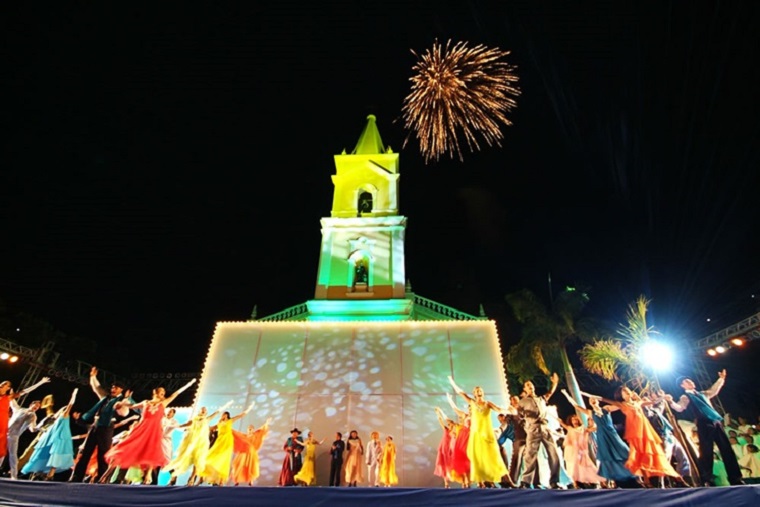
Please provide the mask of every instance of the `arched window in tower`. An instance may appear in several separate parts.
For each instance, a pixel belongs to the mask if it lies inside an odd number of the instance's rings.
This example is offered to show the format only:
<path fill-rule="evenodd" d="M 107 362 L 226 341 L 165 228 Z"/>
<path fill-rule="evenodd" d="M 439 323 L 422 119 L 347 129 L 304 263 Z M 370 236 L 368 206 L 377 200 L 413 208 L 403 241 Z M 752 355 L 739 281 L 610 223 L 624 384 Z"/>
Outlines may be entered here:
<path fill-rule="evenodd" d="M 359 193 L 357 211 L 358 209 L 358 216 L 360 216 L 364 213 L 371 213 L 373 208 L 373 198 L 371 193 L 366 191 Z"/>
<path fill-rule="evenodd" d="M 354 270 L 354 281 L 353 285 L 356 289 L 357 285 L 362 286 L 366 286 L 368 283 L 368 268 L 366 259 L 360 259 L 356 264 Z"/>

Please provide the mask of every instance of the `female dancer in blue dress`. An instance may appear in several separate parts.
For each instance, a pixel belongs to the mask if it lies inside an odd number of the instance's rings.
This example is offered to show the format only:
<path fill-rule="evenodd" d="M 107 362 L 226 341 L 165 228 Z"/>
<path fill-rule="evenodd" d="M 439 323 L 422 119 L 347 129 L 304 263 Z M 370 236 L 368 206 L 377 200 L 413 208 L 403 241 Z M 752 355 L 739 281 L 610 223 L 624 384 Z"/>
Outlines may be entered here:
<path fill-rule="evenodd" d="M 44 472 L 48 474 L 46 480 L 52 479 L 56 472 L 70 470 L 74 465 L 74 451 L 69 416 L 79 389 L 74 389 L 68 405 L 59 410 L 55 416 L 55 421 L 42 437 L 35 447 L 34 451 L 22 469 L 22 473 L 27 474 Z"/>
<path fill-rule="evenodd" d="M 589 398 L 590 409 L 579 406 L 564 388 L 562 392 L 574 408 L 588 417 L 592 417 L 596 427 L 598 473 L 598 474 L 608 480 L 607 487 L 612 487 L 613 483 L 623 487 L 641 487 L 639 478 L 631 473 L 625 465 L 629 455 L 629 447 L 622 439 L 615 428 L 609 410 L 605 407 L 600 406 L 598 398 L 594 397 Z"/>

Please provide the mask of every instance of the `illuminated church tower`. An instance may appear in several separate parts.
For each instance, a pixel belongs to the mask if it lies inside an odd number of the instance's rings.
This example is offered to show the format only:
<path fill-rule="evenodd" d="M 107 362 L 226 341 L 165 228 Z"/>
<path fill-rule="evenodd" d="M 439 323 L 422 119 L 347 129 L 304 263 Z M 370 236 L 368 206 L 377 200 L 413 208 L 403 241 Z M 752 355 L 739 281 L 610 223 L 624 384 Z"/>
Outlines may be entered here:
<path fill-rule="evenodd" d="M 434 410 L 438 406 L 455 419 L 445 395 L 454 393 L 446 378 L 451 375 L 464 390 L 482 386 L 488 399 L 503 407 L 508 405 L 507 385 L 495 323 L 482 316 L 470 315 L 412 293 L 405 281 L 404 246 L 406 219 L 399 211 L 399 155 L 383 145 L 374 117 L 370 116 L 353 152 L 335 155 L 334 193 L 331 214 L 321 220 L 322 237 L 314 299 L 262 318 L 247 321 L 217 323 L 193 408 L 204 406 L 211 411 L 234 399 L 233 414 L 255 402 L 255 408 L 234 426 L 242 431 L 250 423 L 258 427 L 271 417 L 270 431 L 260 451 L 261 476 L 256 484 L 265 486 L 277 484 L 283 457 L 282 447 L 292 428 L 313 432 L 318 439 L 327 438 L 326 444 L 317 448 L 317 485 L 327 485 L 330 459 L 328 443 L 337 431 L 346 436 L 355 429 L 366 443 L 372 430 L 395 438 L 400 487 L 442 487 L 442 481 L 433 475 L 437 450 L 442 433 Z"/>

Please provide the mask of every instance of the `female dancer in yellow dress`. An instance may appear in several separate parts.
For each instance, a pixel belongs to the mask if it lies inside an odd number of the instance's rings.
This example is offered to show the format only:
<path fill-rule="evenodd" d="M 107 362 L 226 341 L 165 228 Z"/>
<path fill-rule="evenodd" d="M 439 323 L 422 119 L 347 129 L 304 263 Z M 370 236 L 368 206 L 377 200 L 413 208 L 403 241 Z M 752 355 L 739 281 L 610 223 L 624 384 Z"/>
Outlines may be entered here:
<path fill-rule="evenodd" d="M 246 410 L 236 416 L 232 416 L 225 410 L 216 426 L 219 434 L 208 452 L 204 469 L 200 473 L 201 483 L 205 481 L 220 486 L 225 485 L 229 478 L 234 448 L 234 440 L 232 432 L 232 424 L 246 415 L 253 409 L 253 402 Z"/>
<path fill-rule="evenodd" d="M 507 413 L 515 410 L 511 408 L 507 410 L 499 407 L 484 398 L 484 390 L 478 385 L 473 390 L 473 396 L 469 395 L 456 385 L 453 378 L 449 376 L 449 381 L 455 391 L 469 403 L 471 421 L 467 452 L 471 464 L 470 473 L 470 481 L 478 483 L 479 487 L 485 487 L 487 483 L 492 484 L 499 483 L 509 473 L 500 455 L 491 418 L 491 410 L 500 413 Z"/>
<path fill-rule="evenodd" d="M 380 479 L 380 483 L 387 487 L 390 487 L 398 484 L 398 478 L 396 472 L 396 448 L 392 436 L 388 435 L 386 438 L 386 442 L 383 448 L 379 477 Z"/>
<path fill-rule="evenodd" d="M 301 470 L 294 476 L 295 483 L 299 485 L 309 486 L 316 483 L 315 464 L 316 446 L 321 444 L 325 441 L 324 437 L 321 441 L 317 441 L 312 431 L 308 431 L 307 438 L 304 442 L 305 450 L 303 454 L 303 462 Z"/>
<path fill-rule="evenodd" d="M 234 402 L 230 401 L 209 415 L 206 407 L 201 407 L 198 414 L 194 416 L 187 422 L 181 425 L 180 428 L 189 428 L 181 442 L 173 460 L 163 468 L 172 472 L 169 485 L 175 485 L 178 477 L 192 467 L 193 471 L 186 484 L 193 486 L 197 475 L 204 470 L 209 447 L 209 421 Z"/>

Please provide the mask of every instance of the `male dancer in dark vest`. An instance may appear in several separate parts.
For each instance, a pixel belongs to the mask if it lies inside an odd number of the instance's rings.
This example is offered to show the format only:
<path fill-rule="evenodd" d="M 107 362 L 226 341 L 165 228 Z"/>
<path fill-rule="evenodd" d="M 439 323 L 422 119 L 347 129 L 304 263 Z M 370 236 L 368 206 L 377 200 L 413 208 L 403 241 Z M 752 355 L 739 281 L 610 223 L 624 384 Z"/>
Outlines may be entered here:
<path fill-rule="evenodd" d="M 329 486 L 341 486 L 341 478 L 343 459 L 343 454 L 345 450 L 345 443 L 342 439 L 342 434 L 338 431 L 335 436 L 335 440 L 332 444 L 330 452 L 331 462 Z"/>
<path fill-rule="evenodd" d="M 513 483 L 518 484 L 521 476 L 524 460 L 524 449 L 527 437 L 524 418 L 519 414 L 507 414 L 506 417 L 509 425 L 512 429 L 513 435 L 512 452 L 509 466 L 510 476 Z M 512 395 L 510 398 L 510 405 L 517 410 L 519 406 L 520 397 Z M 538 480 L 538 474 L 535 473 L 533 483 L 537 488 L 540 484 Z"/>
<path fill-rule="evenodd" d="M 80 417 L 86 423 L 95 423 L 87 436 L 80 456 L 69 480 L 71 482 L 81 482 L 84 478 L 87 467 L 93 453 L 97 447 L 98 471 L 97 481 L 103 473 L 107 470 L 108 466 L 105 460 L 105 454 L 111 448 L 114 429 L 114 419 L 116 412 L 115 406 L 117 402 L 130 397 L 131 391 L 124 392 L 123 385 L 117 382 L 113 383 L 108 391 L 101 387 L 97 379 L 97 367 L 92 367 L 90 374 L 90 383 L 91 387 L 100 400 L 87 412 Z"/>
<path fill-rule="evenodd" d="M 699 444 L 699 453 L 698 466 L 702 483 L 706 486 L 714 485 L 713 470 L 714 457 L 713 452 L 714 446 L 717 446 L 724 463 L 730 485 L 744 484 L 737 459 L 723 426 L 723 419 L 712 406 L 710 399 L 718 394 L 725 382 L 726 370 L 719 371 L 719 377 L 710 389 L 703 391 L 697 391 L 695 383 L 688 377 L 679 377 L 676 382 L 684 389 L 684 393 L 676 403 L 669 394 L 665 397 L 674 411 L 682 412 L 691 406 L 696 422 Z"/>
<path fill-rule="evenodd" d="M 520 484 L 520 488 L 531 488 L 534 478 L 538 473 L 538 453 L 540 445 L 543 445 L 547 452 L 550 474 L 550 488 L 555 489 L 563 489 L 559 485 L 560 466 L 557 447 L 550 427 L 548 423 L 547 402 L 555 392 L 559 381 L 558 375 L 554 372 L 551 377 L 551 387 L 549 391 L 540 397 L 535 394 L 535 385 L 530 381 L 525 382 L 523 386 L 526 396 L 519 403 L 518 413 L 524 418 L 527 437 L 524 452 L 524 458 L 525 468 L 522 474 Z"/>

